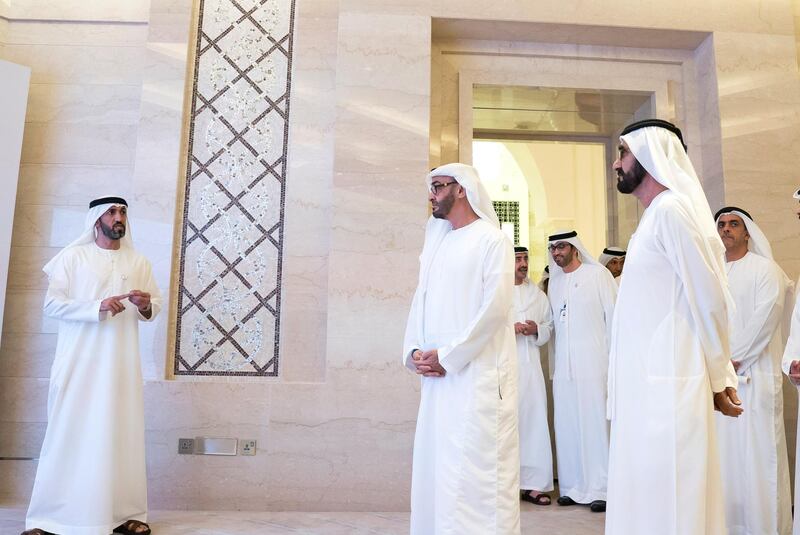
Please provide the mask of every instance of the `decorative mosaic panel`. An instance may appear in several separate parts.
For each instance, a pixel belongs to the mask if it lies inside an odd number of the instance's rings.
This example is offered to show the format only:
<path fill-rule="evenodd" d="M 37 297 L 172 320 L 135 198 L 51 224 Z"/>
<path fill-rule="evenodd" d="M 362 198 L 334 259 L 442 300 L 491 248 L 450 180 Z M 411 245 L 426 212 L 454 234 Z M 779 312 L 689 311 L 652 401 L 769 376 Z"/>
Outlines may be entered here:
<path fill-rule="evenodd" d="M 519 202 L 515 201 L 492 201 L 493 206 L 501 224 L 504 223 L 513 223 L 514 227 L 514 245 L 519 245 L 520 233 Z"/>
<path fill-rule="evenodd" d="M 294 0 L 200 0 L 193 78 L 181 242 L 174 374 L 178 375 L 277 376 L 279 368 L 282 248 L 294 13 Z"/>

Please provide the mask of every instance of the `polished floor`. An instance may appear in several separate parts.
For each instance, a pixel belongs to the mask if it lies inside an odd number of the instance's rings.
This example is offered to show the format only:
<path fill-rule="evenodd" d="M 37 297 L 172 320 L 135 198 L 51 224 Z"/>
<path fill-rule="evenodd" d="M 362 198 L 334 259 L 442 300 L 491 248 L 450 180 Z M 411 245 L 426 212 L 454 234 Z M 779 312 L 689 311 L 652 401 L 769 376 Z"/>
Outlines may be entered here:
<path fill-rule="evenodd" d="M 154 535 L 277 535 L 290 534 L 327 535 L 406 535 L 408 531 L 408 513 L 318 513 L 296 512 L 152 511 L 149 516 Z M 522 503 L 522 534 L 527 535 L 594 535 L 603 533 L 604 514 L 591 513 L 586 507 L 560 507 L 555 504 L 546 507 Z M 0 506 L 0 535 L 18 535 L 23 530 L 25 509 Z"/>

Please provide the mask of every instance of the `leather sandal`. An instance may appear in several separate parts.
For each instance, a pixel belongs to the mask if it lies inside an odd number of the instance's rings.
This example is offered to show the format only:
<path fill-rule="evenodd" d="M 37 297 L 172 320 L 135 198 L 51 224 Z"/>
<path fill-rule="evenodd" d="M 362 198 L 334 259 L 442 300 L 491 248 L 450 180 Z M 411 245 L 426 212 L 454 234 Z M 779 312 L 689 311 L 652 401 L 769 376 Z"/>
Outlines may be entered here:
<path fill-rule="evenodd" d="M 551 504 L 551 499 L 549 495 L 543 492 L 533 495 L 533 491 L 529 490 L 521 491 L 520 499 L 537 505 L 546 506 Z"/>
<path fill-rule="evenodd" d="M 113 530 L 113 533 L 116 533 L 124 535 L 151 535 L 151 530 L 148 524 L 140 521 L 131 519 L 127 521 Z M 141 527 L 147 528 L 141 531 Z"/>

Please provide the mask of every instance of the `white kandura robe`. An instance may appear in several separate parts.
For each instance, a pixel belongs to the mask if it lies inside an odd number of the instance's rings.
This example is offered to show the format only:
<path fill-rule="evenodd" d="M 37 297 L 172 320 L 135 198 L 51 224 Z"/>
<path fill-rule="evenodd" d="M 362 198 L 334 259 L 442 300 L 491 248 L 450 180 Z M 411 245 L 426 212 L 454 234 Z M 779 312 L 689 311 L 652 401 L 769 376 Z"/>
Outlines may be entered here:
<path fill-rule="evenodd" d="M 544 346 L 551 337 L 553 327 L 551 310 L 547 296 L 534 284 L 526 278 L 523 283 L 514 286 L 514 300 L 515 322 L 534 321 L 538 327 L 538 335 L 516 335 L 519 383 L 520 489 L 525 490 L 548 491 L 553 490 L 553 463 L 548 420 L 546 388 L 542 369 L 540 347 Z"/>
<path fill-rule="evenodd" d="M 26 529 L 38 528 L 61 535 L 107 535 L 116 527 L 130 519 L 145 521 L 147 508 L 144 448 L 143 384 L 139 354 L 138 321 L 147 321 L 130 302 L 124 300 L 125 310 L 115 316 L 99 312 L 101 299 L 135 289 L 151 293 L 152 319 L 158 314 L 161 304 L 160 293 L 153 279 L 149 262 L 132 249 L 104 250 L 90 243 L 69 248 L 51 274 L 43 311 L 46 315 L 60 320 L 56 353 L 51 371 L 48 404 L 48 424 L 41 452 L 26 522 Z"/>
<path fill-rule="evenodd" d="M 414 349 L 438 349 L 439 361 L 448 373 L 443 377 L 421 377 L 421 397 L 414 445 L 411 498 L 411 535 L 513 535 L 519 533 L 519 460 L 517 418 L 517 360 L 512 321 L 512 300 L 514 256 L 511 244 L 500 229 L 480 219 L 471 224 L 446 234 L 436 252 L 427 277 L 427 285 L 418 287 L 410 311 L 404 346 L 404 363 L 413 370 L 410 355 Z"/>
<path fill-rule="evenodd" d="M 782 365 L 783 372 L 788 375 L 789 374 L 791 362 L 795 360 L 800 360 L 800 299 L 797 299 L 792 312 L 789 337 L 783 354 Z M 795 476 L 794 508 L 795 514 L 793 525 L 793 535 L 800 535 L 800 502 L 800 484 Z M 796 444 L 795 467 L 795 474 L 800 473 L 800 439 Z M 800 411 L 797 420 L 798 429 L 800 429 Z M 800 279 L 795 287 L 800 289 Z"/>
<path fill-rule="evenodd" d="M 722 535 L 726 534 L 719 462 L 713 415 L 713 392 L 738 383 L 729 359 L 727 308 L 724 291 L 706 256 L 701 237 L 674 193 L 668 190 L 658 195 L 646 210 L 630 243 L 615 313 L 609 371 L 609 415 L 612 419 L 606 535 Z"/>
<path fill-rule="evenodd" d="M 749 252 L 743 258 L 726 264 L 730 289 L 737 307 L 730 327 L 731 359 L 741 363 L 737 373 L 748 381 L 739 381 L 738 394 L 745 412 L 736 419 L 715 412 L 728 533 L 732 535 L 788 535 L 792 528 L 790 481 L 783 415 L 782 375 L 780 366 L 783 350 L 781 327 L 786 288 L 783 273 L 771 259 Z"/>
<path fill-rule="evenodd" d="M 560 495 L 568 496 L 578 503 L 606 500 L 608 459 L 609 429 L 605 409 L 607 394 L 608 352 L 617 287 L 610 272 L 602 265 L 583 263 L 573 272 L 551 277 L 548 294 L 552 310 L 555 334 L 555 368 L 553 377 L 554 421 Z"/>

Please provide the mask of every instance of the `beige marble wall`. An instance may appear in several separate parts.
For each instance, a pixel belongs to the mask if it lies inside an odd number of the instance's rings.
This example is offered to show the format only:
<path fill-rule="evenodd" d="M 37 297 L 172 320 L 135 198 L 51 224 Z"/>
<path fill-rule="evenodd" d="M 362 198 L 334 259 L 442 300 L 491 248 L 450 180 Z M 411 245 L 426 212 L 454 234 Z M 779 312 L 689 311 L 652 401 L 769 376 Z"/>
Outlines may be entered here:
<path fill-rule="evenodd" d="M 287 202 L 281 378 L 267 381 L 166 380 L 168 315 L 143 332 L 149 488 L 153 508 L 406 510 L 418 382 L 400 367 L 398 354 L 408 305 L 414 288 L 427 204 L 422 180 L 430 159 L 446 149 L 447 136 L 458 135 L 458 122 L 431 148 L 431 125 L 441 120 L 449 94 L 431 90 L 432 17 L 519 21 L 519 36 L 547 40 L 553 55 L 585 52 L 587 47 L 672 46 L 662 30 L 677 29 L 712 34 L 683 52 L 681 76 L 697 78 L 696 112 L 703 139 L 714 139 L 713 124 L 719 124 L 717 161 L 702 150 L 704 173 L 724 176 L 724 186 L 712 192 L 716 200 L 746 203 L 776 242 L 776 255 L 793 277 L 800 269 L 790 191 L 797 186 L 792 155 L 797 154 L 799 99 L 792 1 L 717 3 L 686 0 L 642 6 L 631 0 L 597 3 L 574 0 L 516 1 L 490 4 L 455 0 L 303 0 L 297 6 Z M 133 199 L 132 222 L 137 245 L 153 259 L 160 285 L 168 286 L 172 264 L 174 209 L 179 182 L 180 131 L 191 6 L 188 0 L 49 2 L 11 2 L 4 57 L 34 67 L 15 223 L 9 290 L 0 356 L 0 456 L 36 456 L 44 427 L 47 377 L 54 349 L 56 325 L 40 313 L 45 282 L 39 267 L 73 235 L 82 218 L 88 192 L 114 190 Z M 219 435 L 258 439 L 260 452 L 254 457 L 214 458 L 177 456 L 178 436 Z M 27 502 L 35 462 L 0 460 L 0 501 Z M 610 32 L 598 25 L 635 28 Z M 478 37 L 493 25 L 475 28 Z"/>
<path fill-rule="evenodd" d="M 32 2 L 11 2 L 6 12 L 3 59 L 32 67 L 32 73 L 15 215 L 6 306 L 0 364 L 0 456 L 36 457 L 44 430 L 47 380 L 55 346 L 55 324 L 41 316 L 41 305 L 46 282 L 40 266 L 60 247 L 73 238 L 81 223 L 90 192 L 116 191 L 129 195 L 136 146 L 141 88 L 141 70 L 147 27 L 129 9 L 135 2 L 120 4 L 118 13 L 108 4 L 102 13 L 89 10 L 89 3 L 40 3 L 34 12 Z M 25 497 L 31 484 L 34 464 L 28 461 L 0 461 L 0 496 Z M 86 23 L 92 17 L 97 23 Z"/>

